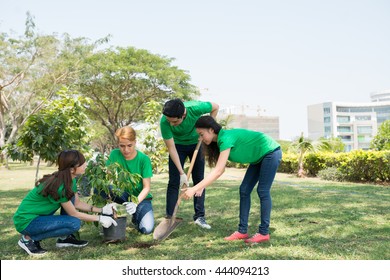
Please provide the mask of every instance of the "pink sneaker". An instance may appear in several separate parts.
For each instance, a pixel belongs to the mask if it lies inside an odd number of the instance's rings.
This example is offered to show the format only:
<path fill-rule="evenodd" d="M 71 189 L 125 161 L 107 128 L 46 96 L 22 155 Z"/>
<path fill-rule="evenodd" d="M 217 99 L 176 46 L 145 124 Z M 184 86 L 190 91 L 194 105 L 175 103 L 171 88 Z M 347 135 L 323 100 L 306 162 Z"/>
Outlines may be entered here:
<path fill-rule="evenodd" d="M 256 233 L 255 235 L 250 238 L 245 240 L 245 243 L 257 243 L 266 242 L 270 240 L 270 236 L 269 234 L 265 235 L 259 234 L 261 233 Z"/>
<path fill-rule="evenodd" d="M 240 232 L 236 231 L 234 233 L 229 236 L 224 238 L 224 240 L 230 241 L 244 239 L 248 238 L 248 234 L 247 233 L 243 234 L 244 233 L 238 233 Z"/>

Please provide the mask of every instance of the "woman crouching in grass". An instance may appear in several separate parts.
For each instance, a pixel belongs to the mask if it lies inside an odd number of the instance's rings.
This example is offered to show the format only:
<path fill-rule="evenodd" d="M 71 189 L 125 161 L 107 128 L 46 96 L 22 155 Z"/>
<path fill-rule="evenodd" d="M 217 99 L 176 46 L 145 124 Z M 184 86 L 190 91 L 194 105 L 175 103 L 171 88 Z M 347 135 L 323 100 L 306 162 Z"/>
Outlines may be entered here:
<path fill-rule="evenodd" d="M 56 247 L 85 247 L 89 242 L 76 239 L 74 233 L 80 229 L 81 221 L 97 221 L 104 227 L 110 227 L 112 224 L 117 225 L 114 219 L 108 216 L 87 214 L 78 211 L 92 212 L 107 215 L 112 215 L 115 208 L 115 204 L 108 204 L 102 208 L 98 208 L 81 201 L 77 193 L 76 176 L 83 174 L 85 172 L 86 164 L 84 156 L 78 150 L 65 150 L 60 153 L 57 159 L 58 171 L 44 177 L 37 182 L 35 187 L 28 193 L 19 206 L 13 218 L 15 227 L 18 232 L 22 234 L 21 238 L 17 244 L 30 255 L 43 255 L 47 251 L 41 247 L 40 242 L 41 240 L 54 237 L 59 237 L 56 243 Z M 61 215 L 53 215 L 61 207 Z"/>

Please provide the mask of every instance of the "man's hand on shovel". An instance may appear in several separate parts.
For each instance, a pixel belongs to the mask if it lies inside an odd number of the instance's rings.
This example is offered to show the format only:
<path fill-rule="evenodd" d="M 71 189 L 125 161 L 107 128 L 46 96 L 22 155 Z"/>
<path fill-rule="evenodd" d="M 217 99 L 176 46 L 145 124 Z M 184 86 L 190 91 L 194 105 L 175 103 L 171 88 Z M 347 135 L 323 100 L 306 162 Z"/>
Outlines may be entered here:
<path fill-rule="evenodd" d="M 184 173 L 180 175 L 180 183 L 179 187 L 183 188 L 184 186 L 184 188 L 189 185 L 188 178 L 186 174 Z"/>

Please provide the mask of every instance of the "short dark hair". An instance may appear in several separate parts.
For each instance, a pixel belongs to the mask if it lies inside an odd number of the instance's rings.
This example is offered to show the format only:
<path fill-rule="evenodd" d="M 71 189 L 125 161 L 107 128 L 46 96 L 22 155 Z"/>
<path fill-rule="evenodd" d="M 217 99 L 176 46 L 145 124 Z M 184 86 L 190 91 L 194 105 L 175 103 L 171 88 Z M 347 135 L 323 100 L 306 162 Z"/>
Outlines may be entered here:
<path fill-rule="evenodd" d="M 183 102 L 178 98 L 167 101 L 164 105 L 162 114 L 168 117 L 172 117 L 181 118 L 183 115 L 185 111 L 185 107 Z"/>

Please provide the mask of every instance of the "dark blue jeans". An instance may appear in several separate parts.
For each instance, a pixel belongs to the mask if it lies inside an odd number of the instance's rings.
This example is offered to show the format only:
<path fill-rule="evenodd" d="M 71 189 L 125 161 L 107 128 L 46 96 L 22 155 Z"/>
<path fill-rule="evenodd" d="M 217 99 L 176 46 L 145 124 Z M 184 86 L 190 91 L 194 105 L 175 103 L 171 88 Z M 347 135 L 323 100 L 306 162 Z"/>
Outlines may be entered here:
<path fill-rule="evenodd" d="M 39 241 L 49 238 L 56 237 L 67 236 L 79 230 L 81 225 L 81 220 L 72 216 L 64 215 L 49 215 L 45 216 L 40 216 L 34 219 L 21 233 L 21 234 L 30 236 L 32 240 Z"/>
<path fill-rule="evenodd" d="M 169 156 L 169 179 L 168 186 L 166 194 L 166 216 L 172 216 L 179 194 L 180 174 L 177 168 Z M 204 176 L 205 165 L 205 161 L 204 157 L 202 153 L 202 148 L 200 147 L 192 172 L 192 176 L 193 186 L 203 180 Z M 175 144 L 180 159 L 181 165 L 184 166 L 185 161 L 187 157 L 191 160 L 197 144 L 189 145 L 185 145 Z M 205 206 L 204 208 L 205 196 L 206 190 L 204 189 L 201 197 L 194 197 L 194 209 L 195 213 L 193 217 L 194 221 L 195 220 L 200 217 L 205 217 Z"/>
<path fill-rule="evenodd" d="M 241 233 L 247 233 L 248 227 L 248 220 L 251 203 L 251 193 L 256 183 L 258 183 L 257 192 L 260 199 L 260 222 L 258 232 L 263 235 L 269 234 L 269 228 L 272 204 L 270 190 L 283 154 L 280 149 L 278 149 L 268 154 L 258 163 L 249 165 L 243 180 L 240 186 L 240 210 L 238 231 Z"/>
<path fill-rule="evenodd" d="M 144 200 L 137 205 L 136 212 L 132 216 L 132 223 L 136 226 L 138 231 L 144 234 L 149 234 L 153 231 L 154 225 L 154 216 L 152 204 L 152 200 Z M 120 196 L 115 196 L 114 192 L 109 194 L 112 199 L 112 201 L 117 203 L 122 204 L 129 201 L 129 193 L 125 192 Z M 103 192 L 99 194 L 104 198 L 108 200 L 108 195 Z M 93 193 L 97 193 L 96 188 Z"/>

